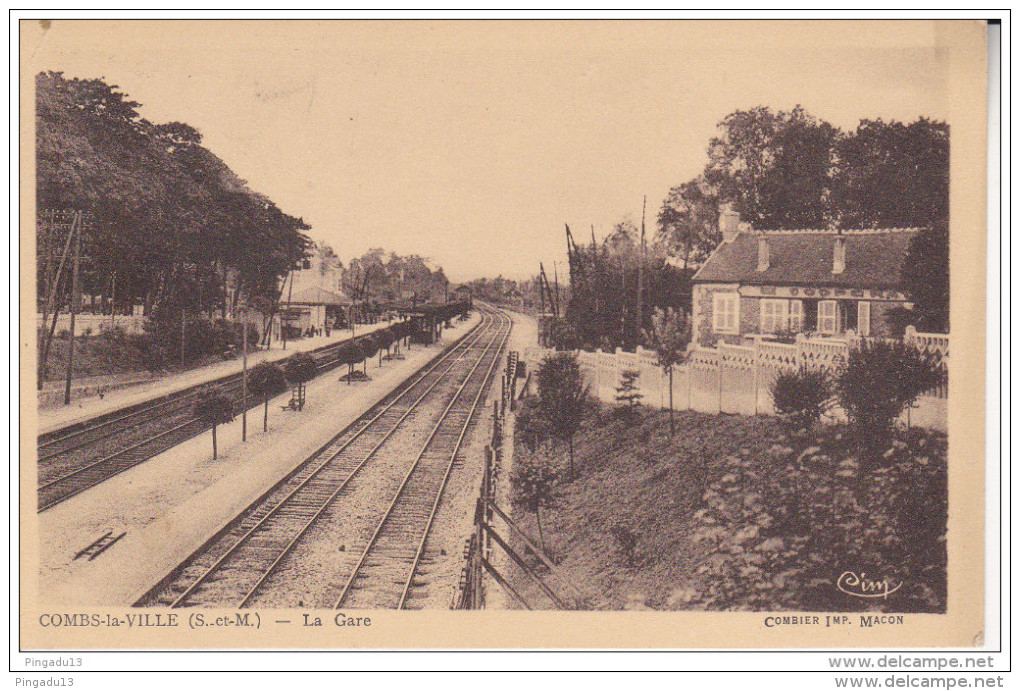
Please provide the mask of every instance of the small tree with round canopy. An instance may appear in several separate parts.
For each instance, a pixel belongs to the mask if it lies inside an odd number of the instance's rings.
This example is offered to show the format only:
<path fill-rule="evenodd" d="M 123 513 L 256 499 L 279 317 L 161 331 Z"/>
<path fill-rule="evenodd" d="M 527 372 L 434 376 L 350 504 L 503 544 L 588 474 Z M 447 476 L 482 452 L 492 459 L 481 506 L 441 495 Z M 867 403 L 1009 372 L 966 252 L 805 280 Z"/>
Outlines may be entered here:
<path fill-rule="evenodd" d="M 390 359 L 390 349 L 394 341 L 394 336 L 392 331 L 392 327 L 387 327 L 376 332 L 376 338 L 380 353 L 380 367 L 382 364 L 382 350 L 386 349 L 386 359 Z"/>
<path fill-rule="evenodd" d="M 298 410 L 303 410 L 305 399 L 305 384 L 316 376 L 318 367 L 314 359 L 306 353 L 298 352 L 288 359 L 284 368 L 284 373 L 288 382 L 296 387 L 295 393 L 298 404 Z"/>
<path fill-rule="evenodd" d="M 199 391 L 196 396 L 196 400 L 193 412 L 196 418 L 202 419 L 211 424 L 212 430 L 213 456 L 214 461 L 217 457 L 217 425 L 231 421 L 234 416 L 232 399 L 217 388 L 211 387 Z"/>
<path fill-rule="evenodd" d="M 287 383 L 285 375 L 282 369 L 274 363 L 268 362 L 261 362 L 254 367 L 248 372 L 247 387 L 252 394 L 262 397 L 264 402 L 264 431 L 268 431 L 268 403 L 271 396 L 286 390 Z"/>
<path fill-rule="evenodd" d="M 347 376 L 342 378 L 346 378 L 348 385 L 351 383 L 354 365 L 361 361 L 363 357 L 360 345 L 357 341 L 346 341 L 340 348 L 338 352 L 338 360 L 340 364 L 347 365 L 349 369 Z"/>
<path fill-rule="evenodd" d="M 378 345 L 377 340 L 373 334 L 369 334 L 359 339 L 364 360 L 364 370 L 367 377 L 367 361 L 372 358 L 378 350 Z"/>

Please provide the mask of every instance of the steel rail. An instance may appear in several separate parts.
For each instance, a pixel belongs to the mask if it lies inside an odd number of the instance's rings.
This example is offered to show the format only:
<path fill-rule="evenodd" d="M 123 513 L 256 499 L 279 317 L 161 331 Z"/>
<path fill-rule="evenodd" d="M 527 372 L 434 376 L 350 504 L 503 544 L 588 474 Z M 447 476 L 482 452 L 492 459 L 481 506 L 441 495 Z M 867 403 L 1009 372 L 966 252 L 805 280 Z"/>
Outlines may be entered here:
<path fill-rule="evenodd" d="M 492 345 L 500 334 L 497 333 L 461 385 L 440 417 L 438 422 L 423 445 L 388 506 L 384 515 L 376 527 L 356 566 L 352 571 L 334 604 L 333 609 L 337 609 L 342 606 L 368 556 L 392 513 L 411 478 L 438 432 L 472 376 L 485 357 Z M 500 342 L 500 348 L 509 334 L 509 330 Z M 473 408 L 468 417 L 468 421 L 465 425 L 469 424 L 474 411 Z"/>
<path fill-rule="evenodd" d="M 200 434 L 210 427 L 206 421 L 196 417 L 191 417 L 182 423 L 141 440 L 93 462 L 86 464 L 37 486 L 37 494 L 44 492 L 62 483 L 66 483 L 105 464 L 109 464 L 137 449 L 171 435 L 197 423 L 202 427 L 187 439 Z M 172 403 L 177 403 L 195 396 L 198 389 L 207 386 L 220 386 L 226 394 L 238 390 L 241 374 L 226 377 L 179 392 L 181 395 L 116 419 L 116 421 L 144 412 L 151 412 L 154 408 Z M 127 470 L 148 460 L 151 456 L 130 463 L 93 482 L 38 505 L 37 512 L 42 512 Z M 75 446 L 38 458 L 42 460 L 64 454 L 125 431 L 130 428 L 117 430 Z M 246 410 L 253 408 L 263 400 L 255 395 L 250 395 L 239 404 Z M 348 341 L 329 345 L 315 352 L 324 355 L 329 351 L 337 349 Z M 93 431 L 98 427 L 91 427 L 72 434 L 78 434 Z M 338 358 L 329 362 L 331 364 L 338 362 Z M 152 421 L 154 417 L 140 424 Z M 99 426 L 111 423 L 106 421 Z M 57 441 L 68 439 L 62 437 Z"/>
<path fill-rule="evenodd" d="M 181 403 L 195 397 L 200 389 L 207 386 L 226 386 L 240 383 L 241 373 L 234 373 L 168 394 L 166 399 L 150 405 L 134 410 L 123 415 L 101 420 L 93 424 L 81 423 L 88 425 L 81 429 L 60 435 L 61 429 L 47 434 L 58 435 L 44 441 L 38 441 L 37 448 L 43 449 L 98 430 L 165 407 Z M 338 362 L 339 358 L 327 359 L 334 352 L 354 339 L 347 339 L 336 343 L 326 345 L 310 351 L 310 355 L 322 357 L 316 362 L 318 370 L 327 371 Z M 117 430 L 64 449 L 39 457 L 39 461 L 69 452 L 109 437 L 123 430 Z M 119 411 L 113 411 L 112 416 Z"/>
<path fill-rule="evenodd" d="M 471 410 L 461 430 L 453 450 L 442 482 L 437 492 L 424 530 L 416 550 L 414 559 L 404 585 L 397 608 L 403 609 L 410 592 L 414 577 L 424 553 L 425 545 L 437 514 L 442 497 L 451 476 L 456 457 L 459 452 L 483 394 L 485 394 L 496 366 L 500 361 L 500 354 L 505 347 L 512 329 L 508 329 L 497 349 L 497 353 L 483 379 L 483 383 L 472 404 Z M 512 320 L 504 316 L 510 324 L 512 328 Z"/>
<path fill-rule="evenodd" d="M 321 462 L 318 467 L 287 494 L 265 516 L 238 538 L 236 542 L 178 596 L 171 604 L 171 608 L 180 607 L 188 597 L 258 530 L 262 527 L 293 497 L 304 488 L 355 441 L 361 437 L 371 426 L 400 401 L 418 384 L 443 364 L 453 358 L 450 365 L 424 393 L 416 399 L 383 438 L 351 472 L 341 485 L 324 503 L 315 514 L 314 521 L 332 501 L 403 422 L 456 365 L 482 336 L 489 324 L 484 321 L 472 329 L 473 337 L 460 343 L 434 363 L 365 424 L 338 449 Z M 239 607 L 244 606 L 255 591 L 307 530 L 311 520 L 285 548 L 285 553 L 278 556 L 270 566 L 270 570 L 263 574 L 258 583 L 247 592 Z M 452 357 L 459 352 L 458 357 Z"/>

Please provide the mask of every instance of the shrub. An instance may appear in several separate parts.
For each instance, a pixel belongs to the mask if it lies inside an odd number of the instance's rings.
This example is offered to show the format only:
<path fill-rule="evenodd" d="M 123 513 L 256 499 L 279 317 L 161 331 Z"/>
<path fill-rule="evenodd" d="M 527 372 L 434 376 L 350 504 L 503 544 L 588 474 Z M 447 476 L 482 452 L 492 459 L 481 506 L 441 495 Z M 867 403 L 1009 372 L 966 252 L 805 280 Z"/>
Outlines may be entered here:
<path fill-rule="evenodd" d="M 518 409 L 515 422 L 515 435 L 525 446 L 528 450 L 534 453 L 541 442 L 545 440 L 549 433 L 548 428 L 541 416 L 536 404 L 533 399 L 527 399 Z"/>
<path fill-rule="evenodd" d="M 365 359 L 371 358 L 378 351 L 378 341 L 374 334 L 368 334 L 359 339 L 359 343 L 361 347 L 362 353 Z"/>
<path fill-rule="evenodd" d="M 572 475 L 574 458 L 573 439 L 583 418 L 588 389 L 584 387 L 579 364 L 575 353 L 557 353 L 545 358 L 540 365 L 537 374 L 538 383 L 539 413 L 542 423 L 552 436 L 569 442 L 570 471 Z"/>
<path fill-rule="evenodd" d="M 947 476 L 945 435 L 915 429 L 898 436 L 905 453 L 888 466 L 869 470 L 866 484 L 858 481 L 858 460 L 850 455 L 839 427 L 829 428 L 805 450 L 774 446 L 764 468 L 756 458 L 733 456 L 703 494 L 703 507 L 694 514 L 695 528 L 691 536 L 708 554 L 696 577 L 701 607 L 712 609 L 827 611 L 945 612 L 946 603 L 946 568 Z M 842 594 L 836 583 L 843 571 L 864 572 L 878 580 L 886 577 L 902 587 L 890 598 L 864 599 Z"/>
<path fill-rule="evenodd" d="M 264 404 L 264 431 L 268 430 L 268 402 L 271 395 L 285 391 L 287 383 L 284 373 L 275 363 L 263 362 L 258 364 L 248 372 L 247 387 L 250 393 L 256 396 L 262 397 Z"/>
<path fill-rule="evenodd" d="M 196 417 L 204 420 L 211 424 L 212 428 L 213 458 L 217 459 L 217 442 L 216 433 L 217 425 L 223 423 L 231 421 L 234 415 L 233 408 L 233 401 L 217 388 L 208 388 L 198 391 L 193 412 Z"/>
<path fill-rule="evenodd" d="M 798 370 L 780 373 L 771 385 L 771 391 L 777 412 L 788 419 L 796 428 L 810 428 L 832 404 L 832 382 L 829 373 L 824 369 L 812 369 L 802 365 Z"/>
<path fill-rule="evenodd" d="M 317 372 L 317 366 L 314 359 L 308 354 L 299 352 L 290 357 L 287 361 L 284 370 L 287 381 L 293 384 L 302 384 L 308 382 L 316 376 Z"/>
<path fill-rule="evenodd" d="M 616 388 L 616 401 L 626 404 L 627 411 L 631 414 L 635 413 L 638 406 L 640 406 L 640 401 L 643 397 L 638 388 L 636 379 L 640 376 L 640 372 L 636 370 L 624 370 L 621 374 L 620 380 Z"/>
<path fill-rule="evenodd" d="M 911 405 L 922 393 L 941 384 L 945 375 L 936 353 L 923 351 L 901 341 L 864 341 L 859 348 L 852 349 L 847 360 L 841 368 L 836 379 L 836 388 L 839 399 L 849 418 L 854 436 L 864 458 L 873 462 L 878 454 L 889 443 L 895 421 L 907 406 Z"/>
<path fill-rule="evenodd" d="M 513 484 L 516 491 L 516 501 L 535 514 L 541 547 L 545 549 L 544 535 L 541 520 L 541 507 L 553 507 L 555 499 L 555 489 L 558 481 L 557 474 L 550 464 L 551 459 L 546 453 L 539 456 L 533 455 L 518 459 L 515 465 Z"/>

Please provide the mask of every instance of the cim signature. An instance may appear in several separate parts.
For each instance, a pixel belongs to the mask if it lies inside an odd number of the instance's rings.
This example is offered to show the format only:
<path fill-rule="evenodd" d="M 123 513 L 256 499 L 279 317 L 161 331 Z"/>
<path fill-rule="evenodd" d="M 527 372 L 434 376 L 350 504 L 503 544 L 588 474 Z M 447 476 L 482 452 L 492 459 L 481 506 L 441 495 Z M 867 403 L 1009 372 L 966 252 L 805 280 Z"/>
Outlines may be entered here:
<path fill-rule="evenodd" d="M 865 598 L 881 598 L 885 599 L 903 586 L 902 582 L 895 584 L 887 577 L 877 580 L 868 578 L 866 573 L 857 574 L 851 571 L 845 571 L 840 576 L 836 584 L 839 590 L 851 596 Z"/>

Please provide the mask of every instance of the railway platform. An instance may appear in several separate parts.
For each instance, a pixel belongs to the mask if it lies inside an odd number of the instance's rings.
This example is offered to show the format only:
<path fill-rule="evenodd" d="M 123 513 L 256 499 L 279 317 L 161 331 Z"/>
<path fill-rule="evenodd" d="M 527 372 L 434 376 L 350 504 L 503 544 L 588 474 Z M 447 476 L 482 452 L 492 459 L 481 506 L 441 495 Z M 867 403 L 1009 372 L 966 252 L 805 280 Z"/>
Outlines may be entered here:
<path fill-rule="evenodd" d="M 129 387 L 107 392 L 103 397 L 95 396 L 73 400 L 69 406 L 45 407 L 38 410 L 38 434 L 44 434 L 94 417 L 220 378 L 241 371 L 243 362 L 239 356 L 234 359 L 197 368 L 155 379 Z M 271 348 L 249 354 L 248 362 L 249 368 L 260 362 L 281 360 L 299 351 L 306 352 L 316 348 L 352 338 L 351 329 L 334 332 L 330 337 L 312 337 L 289 342 L 285 351 L 278 342 Z M 376 324 L 358 325 L 353 332 L 355 337 L 389 326 L 390 322 L 381 322 Z"/>
<path fill-rule="evenodd" d="M 444 331 L 441 340 L 430 346 L 414 346 L 402 360 L 369 363 L 369 382 L 348 385 L 338 380 L 339 372 L 321 376 L 308 385 L 307 404 L 303 412 L 283 411 L 278 403 L 286 398 L 286 393 L 270 402 L 268 435 L 262 432 L 261 410 L 249 413 L 247 442 L 240 443 L 240 420 L 219 426 L 220 456 L 212 461 L 210 435 L 206 432 L 110 479 L 36 516 L 40 547 L 39 586 L 49 603 L 69 605 L 124 606 L 131 604 L 164 575 L 199 547 L 206 539 L 359 416 L 480 321 L 476 313 L 469 320 Z M 107 533 L 124 536 L 93 560 L 73 558 L 76 554 Z M 302 350 L 312 347 L 303 341 Z"/>

